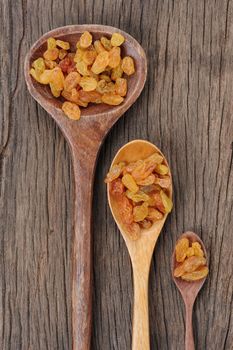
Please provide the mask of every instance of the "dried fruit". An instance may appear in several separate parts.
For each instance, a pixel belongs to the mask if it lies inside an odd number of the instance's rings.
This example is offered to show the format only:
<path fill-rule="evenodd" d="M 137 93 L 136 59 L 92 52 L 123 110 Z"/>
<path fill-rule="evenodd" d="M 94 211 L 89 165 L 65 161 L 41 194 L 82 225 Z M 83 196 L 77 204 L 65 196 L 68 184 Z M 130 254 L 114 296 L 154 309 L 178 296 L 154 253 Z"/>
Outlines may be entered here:
<path fill-rule="evenodd" d="M 118 46 L 122 45 L 125 39 L 124 38 L 120 33 L 113 33 L 112 37 L 111 38 L 111 45 L 114 46 Z"/>
<path fill-rule="evenodd" d="M 69 73 L 66 77 L 64 81 L 64 90 L 68 91 L 69 92 L 78 85 L 81 79 L 81 77 L 79 73 L 77 72 L 73 72 Z"/>
<path fill-rule="evenodd" d="M 118 205 L 119 210 L 119 214 L 123 223 L 126 224 L 132 224 L 133 222 L 133 207 L 127 197 L 123 194 L 122 195 L 117 197 L 118 199 L 119 197 L 119 207 Z"/>
<path fill-rule="evenodd" d="M 207 266 L 203 266 L 192 272 L 186 273 L 181 276 L 182 279 L 186 281 L 196 281 L 201 279 L 207 276 L 209 271 Z"/>
<path fill-rule="evenodd" d="M 202 257 L 193 256 L 188 258 L 182 263 L 174 270 L 174 276 L 176 277 L 180 277 L 185 274 L 183 273 L 191 272 L 195 271 L 198 267 L 203 266 L 206 264 L 206 259 L 203 257 Z"/>
<path fill-rule="evenodd" d="M 120 47 L 113 47 L 109 52 L 109 59 L 108 64 L 111 68 L 115 68 L 120 64 L 121 60 L 121 52 Z"/>
<path fill-rule="evenodd" d="M 115 95 L 110 93 L 108 94 L 104 94 L 102 97 L 102 102 L 106 103 L 104 104 L 113 105 L 118 105 L 122 103 L 124 99 L 121 96 L 117 95 Z"/>
<path fill-rule="evenodd" d="M 94 78 L 90 77 L 82 77 L 79 82 L 79 84 L 83 89 L 85 91 L 91 91 L 95 90 L 97 86 L 97 82 Z"/>
<path fill-rule="evenodd" d="M 155 176 L 154 174 L 150 174 L 149 176 L 144 179 L 140 180 L 138 180 L 136 181 L 138 185 L 142 186 L 146 186 L 151 185 L 153 184 L 155 180 Z"/>
<path fill-rule="evenodd" d="M 149 206 L 148 211 L 147 219 L 154 221 L 154 222 L 162 219 L 163 218 L 163 214 L 161 212 L 154 208 L 150 208 Z"/>
<path fill-rule="evenodd" d="M 133 60 L 130 56 L 127 56 L 123 58 L 121 66 L 125 74 L 127 74 L 129 76 L 135 73 L 134 61 Z"/>
<path fill-rule="evenodd" d="M 67 51 L 63 49 L 59 50 L 59 59 L 61 60 L 65 58 L 67 54 Z"/>
<path fill-rule="evenodd" d="M 110 183 L 110 190 L 111 194 L 117 196 L 115 195 L 123 194 L 124 192 L 124 186 L 121 180 L 117 178 L 113 180 Z"/>
<path fill-rule="evenodd" d="M 142 205 L 136 206 L 133 208 L 133 218 L 135 222 L 139 222 L 144 220 L 147 217 L 148 213 L 148 206 L 146 202 L 145 201 Z"/>
<path fill-rule="evenodd" d="M 97 104 L 102 102 L 101 98 L 101 94 L 100 94 L 96 91 L 87 91 L 89 92 L 82 90 L 80 90 L 79 93 L 80 99 L 85 102 L 90 103 L 88 102 L 96 103 L 97 103 Z"/>
<path fill-rule="evenodd" d="M 71 119 L 76 120 L 80 119 L 80 110 L 79 106 L 71 102 L 64 102 L 62 106 L 62 109 L 66 116 Z"/>
<path fill-rule="evenodd" d="M 56 40 L 54 38 L 50 37 L 51 38 L 47 39 L 47 49 L 52 49 L 56 48 Z"/>
<path fill-rule="evenodd" d="M 98 54 L 102 52 L 105 52 L 106 51 L 102 44 L 101 44 L 100 40 L 96 40 L 94 43 L 94 47 L 96 51 Z"/>
<path fill-rule="evenodd" d="M 156 177 L 160 178 L 158 174 L 154 172 L 157 165 L 162 163 L 164 159 L 159 153 L 155 152 L 155 153 L 143 160 L 140 160 L 126 164 L 124 163 L 115 164 L 107 175 L 105 182 L 109 183 L 110 195 L 114 195 L 120 215 L 122 223 L 123 223 L 133 227 L 130 229 L 140 232 L 140 229 L 147 229 L 151 227 L 153 223 L 164 218 L 164 215 L 171 210 L 172 202 L 169 194 L 165 193 L 160 186 L 153 184 Z M 108 84 L 104 81 L 103 89 Z M 139 226 L 132 226 L 132 225 L 139 222 Z M 126 214 L 124 214 L 124 205 L 126 208 Z M 129 232 L 128 233 L 130 238 L 133 239 Z M 124 219 L 124 215 L 126 215 L 126 219 Z"/>
<path fill-rule="evenodd" d="M 122 178 L 122 182 L 126 188 L 130 190 L 131 192 L 136 193 L 139 189 L 139 188 L 136 183 L 133 177 L 129 174 L 125 174 Z"/>
<path fill-rule="evenodd" d="M 53 61 L 57 59 L 59 55 L 59 49 L 55 48 L 51 49 L 49 49 L 45 51 L 43 55 L 44 59 L 48 60 L 52 60 Z"/>
<path fill-rule="evenodd" d="M 126 196 L 134 202 L 136 203 L 144 201 L 148 201 L 149 200 L 149 196 L 148 195 L 141 191 L 136 192 L 136 193 L 129 190 L 126 191 Z M 127 175 L 126 173 L 125 177 Z"/>
<path fill-rule="evenodd" d="M 163 178 L 155 177 L 155 179 L 154 184 L 158 185 L 163 188 L 168 189 L 171 185 L 171 180 L 170 176 L 164 176 Z"/>
<path fill-rule="evenodd" d="M 71 49 L 70 48 L 70 46 L 69 42 L 67 42 L 60 40 L 56 40 L 56 45 L 62 49 L 67 50 Z"/>
<path fill-rule="evenodd" d="M 106 178 L 105 179 L 105 183 L 107 183 L 111 182 L 120 176 L 122 172 L 122 170 L 125 164 L 124 162 L 120 162 L 120 163 L 113 165 L 110 170 L 107 174 Z"/>
<path fill-rule="evenodd" d="M 116 94 L 117 94 L 124 97 L 127 93 L 127 80 L 123 78 L 118 78 L 116 79 L 115 88 Z"/>
<path fill-rule="evenodd" d="M 122 103 L 127 93 L 127 80 L 122 78 L 123 72 L 123 68 L 129 72 L 134 66 L 133 60 L 129 57 L 123 62 L 120 45 L 124 42 L 124 37 L 119 33 L 114 33 L 110 39 L 104 36 L 99 40 L 92 42 L 92 34 L 86 31 L 80 37 L 79 41 L 76 44 L 76 52 L 69 52 L 74 47 L 69 42 L 51 37 L 47 39 L 47 48 L 43 53 L 43 57 L 40 57 L 33 62 L 30 71 L 31 76 L 38 82 L 45 85 L 49 85 L 53 96 L 57 98 L 61 96 L 69 102 L 74 103 L 82 107 L 87 107 L 89 102 L 94 104 L 104 103 L 112 106 L 116 106 Z M 146 166 L 148 172 L 143 175 L 146 177 L 150 174 L 149 166 Z M 67 104 L 64 108 L 67 109 Z"/>
<path fill-rule="evenodd" d="M 105 37 L 101 37 L 100 42 L 101 40 L 101 43 L 103 46 L 105 50 L 110 51 L 112 47 L 111 41 Z"/>
<path fill-rule="evenodd" d="M 88 65 L 94 64 L 93 63 L 95 60 L 97 56 L 97 55 L 96 51 L 92 49 L 93 50 L 87 50 L 83 52 L 82 56 L 82 60 Z"/>
<path fill-rule="evenodd" d="M 73 102 L 77 104 L 79 104 L 79 99 L 80 101 L 79 94 L 79 93 L 76 88 L 74 88 L 70 91 L 72 92 L 68 92 L 67 90 L 63 90 L 61 94 L 65 99 L 71 102 Z"/>
<path fill-rule="evenodd" d="M 162 190 L 161 189 L 160 194 L 164 208 L 165 213 L 167 213 L 171 212 L 173 204 L 172 203 L 171 198 L 167 196 L 165 192 Z"/>
<path fill-rule="evenodd" d="M 96 58 L 92 66 L 91 71 L 96 74 L 99 74 L 104 71 L 107 66 L 108 66 L 109 62 L 109 55 L 107 51 L 103 51 L 105 52 L 100 52 Z"/>
<path fill-rule="evenodd" d="M 176 257 L 176 261 L 179 262 L 183 262 L 185 260 L 187 251 L 189 247 L 189 240 L 186 238 L 181 238 L 177 243 L 175 249 Z"/>
<path fill-rule="evenodd" d="M 84 61 L 80 60 L 78 62 L 77 60 L 76 67 L 78 72 L 83 76 L 88 76 L 89 74 L 88 66 L 87 65 Z"/>
<path fill-rule="evenodd" d="M 84 49 L 88 48 L 91 45 L 92 41 L 92 35 L 87 31 L 85 31 L 81 36 L 79 42 L 80 47 Z"/>
<path fill-rule="evenodd" d="M 32 63 L 32 67 L 35 68 L 36 73 L 38 74 L 42 74 L 44 72 L 45 68 L 45 63 L 43 58 L 41 57 L 37 59 Z"/>
<path fill-rule="evenodd" d="M 189 247 L 186 252 L 186 257 L 190 257 L 195 255 L 194 252 L 194 251 L 193 247 Z"/>
<path fill-rule="evenodd" d="M 196 256 L 203 257 L 204 255 L 204 253 L 201 246 L 198 242 L 193 242 L 192 245 L 192 247 L 194 251 L 194 255 Z"/>
<path fill-rule="evenodd" d="M 116 78 L 121 78 L 123 74 L 123 69 L 121 68 L 121 64 L 118 65 L 118 66 L 112 69 L 111 78 L 111 79 L 115 81 L 118 79 Z"/>
<path fill-rule="evenodd" d="M 169 170 L 167 166 L 163 164 L 158 164 L 155 169 L 155 172 L 161 175 L 165 175 L 167 174 Z"/>

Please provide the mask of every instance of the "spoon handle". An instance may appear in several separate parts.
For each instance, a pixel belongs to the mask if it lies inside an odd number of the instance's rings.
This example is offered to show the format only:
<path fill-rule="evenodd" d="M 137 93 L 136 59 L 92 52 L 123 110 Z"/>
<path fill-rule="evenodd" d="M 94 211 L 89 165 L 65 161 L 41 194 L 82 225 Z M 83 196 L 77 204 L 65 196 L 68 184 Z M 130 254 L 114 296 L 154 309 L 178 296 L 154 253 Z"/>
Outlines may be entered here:
<path fill-rule="evenodd" d="M 90 350 L 91 330 L 92 298 L 91 283 L 92 285 L 92 253 L 91 230 L 92 193 L 93 187 L 93 180 L 95 164 L 95 159 L 90 160 L 87 157 L 85 161 L 80 161 L 74 152 L 72 152 L 75 183 L 75 208 L 73 248 L 73 268 L 72 291 L 72 320 L 73 350 Z"/>
<path fill-rule="evenodd" d="M 145 271 L 141 271 L 141 269 L 137 269 L 135 268 L 133 273 L 134 275 L 134 300 L 133 323 L 132 348 L 132 350 L 150 350 L 149 327 L 148 302 L 148 285 L 149 269 Z"/>
<path fill-rule="evenodd" d="M 185 342 L 185 350 L 195 350 L 194 339 L 193 335 L 192 318 L 193 307 L 193 303 L 187 303 L 186 306 L 186 325 Z"/>

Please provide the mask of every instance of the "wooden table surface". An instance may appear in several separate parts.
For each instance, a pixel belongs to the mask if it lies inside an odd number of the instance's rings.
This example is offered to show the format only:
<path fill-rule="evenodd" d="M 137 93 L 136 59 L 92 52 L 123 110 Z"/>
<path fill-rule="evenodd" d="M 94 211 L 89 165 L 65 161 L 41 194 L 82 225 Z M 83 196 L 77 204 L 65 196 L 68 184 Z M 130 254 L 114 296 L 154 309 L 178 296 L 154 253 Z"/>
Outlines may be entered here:
<path fill-rule="evenodd" d="M 50 117 L 32 98 L 27 91 L 23 75 L 24 58 L 31 44 L 48 30 L 68 24 L 99 23 L 118 27 L 128 32 L 141 43 L 147 54 L 149 68 L 147 81 L 142 95 L 110 132 L 101 150 L 95 176 L 93 212 L 93 253 L 94 257 L 92 350 L 128 350 L 131 346 L 132 307 L 133 297 L 131 266 L 126 248 L 108 208 L 104 178 L 114 154 L 124 143 L 136 138 L 147 139 L 159 146 L 170 162 L 174 184 L 174 208 L 160 236 L 152 262 L 149 288 L 151 349 L 169 350 L 184 349 L 184 307 L 180 296 L 172 281 L 170 270 L 170 257 L 176 240 L 183 231 L 193 230 L 203 239 L 209 255 L 210 273 L 195 305 L 193 318 L 196 350 L 233 350 L 233 315 L 232 311 L 233 269 L 232 203 L 233 195 L 232 151 L 233 131 L 233 0 L 170 1 L 166 0 L 129 1 L 89 0 L 32 1 L 21 0 L 12 2 L 5 0 L 1 2 L 1 31 L 0 50 L 1 54 L 0 169 L 0 221 L 0 348 L 4 350 L 40 350 L 71 349 L 71 254 L 73 225 L 72 216 L 74 187 L 70 153 L 64 138 Z"/>

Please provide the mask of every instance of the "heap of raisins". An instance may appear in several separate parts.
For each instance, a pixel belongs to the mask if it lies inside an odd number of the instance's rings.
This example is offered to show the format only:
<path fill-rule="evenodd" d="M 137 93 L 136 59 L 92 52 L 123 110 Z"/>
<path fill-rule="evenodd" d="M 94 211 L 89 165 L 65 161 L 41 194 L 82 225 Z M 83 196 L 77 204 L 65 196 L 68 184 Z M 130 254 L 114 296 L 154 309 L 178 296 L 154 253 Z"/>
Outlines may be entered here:
<path fill-rule="evenodd" d="M 179 277 L 186 281 L 195 281 L 203 278 L 207 276 L 208 272 L 208 268 L 206 265 L 206 258 L 204 257 L 204 253 L 201 246 L 199 242 L 192 242 L 191 247 L 188 238 L 181 238 L 177 243 L 175 249 L 175 253 L 176 261 L 178 264 L 174 271 L 174 276 L 178 278 Z"/>
<path fill-rule="evenodd" d="M 127 81 L 123 74 L 127 76 L 134 74 L 135 70 L 134 59 L 129 56 L 122 58 L 120 46 L 124 43 L 125 39 L 120 33 L 114 33 L 110 39 L 103 36 L 92 44 L 92 35 L 86 31 L 81 36 L 76 45 L 76 53 L 70 52 L 70 44 L 67 42 L 50 38 L 47 41 L 47 49 L 44 54 L 33 62 L 30 73 L 36 81 L 42 84 L 49 85 L 53 96 L 57 98 L 61 96 L 66 100 L 62 105 L 62 109 L 67 116 L 71 119 L 78 120 L 80 117 L 80 107 L 87 107 L 89 103 L 104 103 L 110 105 L 118 105 L 122 103 L 127 93 Z"/>
<path fill-rule="evenodd" d="M 121 222 L 124 226 L 125 230 L 131 239 L 134 240 L 139 239 L 142 229 L 148 229 L 152 226 L 154 222 L 158 221 L 164 218 L 164 215 L 170 212 L 172 208 L 172 204 L 171 195 L 169 190 L 171 186 L 171 178 L 169 170 L 162 155 L 156 152 L 144 160 L 140 160 L 130 163 L 121 162 L 112 166 L 104 182 L 109 183 L 110 189 L 110 194 L 117 204 L 118 212 Z"/>

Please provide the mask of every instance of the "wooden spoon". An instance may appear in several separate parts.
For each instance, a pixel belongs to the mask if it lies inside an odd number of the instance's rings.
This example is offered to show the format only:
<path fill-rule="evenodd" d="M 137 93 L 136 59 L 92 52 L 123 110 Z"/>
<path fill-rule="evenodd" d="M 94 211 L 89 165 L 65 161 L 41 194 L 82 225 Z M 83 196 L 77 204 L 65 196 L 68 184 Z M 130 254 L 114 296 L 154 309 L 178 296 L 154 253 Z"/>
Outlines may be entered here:
<path fill-rule="evenodd" d="M 91 269 L 91 216 L 93 179 L 97 156 L 101 145 L 105 137 L 112 126 L 135 101 L 139 96 L 144 86 L 147 72 L 147 65 L 145 53 L 142 48 L 136 40 L 128 34 L 118 29 L 109 26 L 95 25 L 72 25 L 52 30 L 41 37 L 31 48 L 26 58 L 24 70 L 26 83 L 30 93 L 44 109 L 48 112 L 58 125 L 68 142 L 72 156 L 75 181 L 75 224 L 73 246 L 73 268 L 72 291 L 72 315 L 73 337 L 73 350 L 86 350 L 90 348 L 91 330 Z M 125 41 L 122 47 L 122 56 L 129 55 L 135 60 L 136 73 L 128 78 L 128 93 L 122 104 L 118 106 L 108 106 L 103 104 L 90 106 L 86 109 L 82 109 L 82 115 L 80 121 L 73 121 L 68 119 L 61 110 L 62 101 L 53 97 L 48 87 L 38 83 L 30 76 L 29 72 L 32 62 L 37 58 L 43 54 L 47 47 L 46 40 L 50 37 L 54 37 L 61 40 L 67 41 L 71 44 L 72 52 L 76 47 L 76 43 L 81 35 L 85 31 L 89 31 L 93 36 L 94 41 L 104 35 L 109 37 L 115 32 L 119 32 L 125 37 Z"/>
<path fill-rule="evenodd" d="M 181 294 L 185 304 L 186 312 L 186 322 L 185 345 L 185 350 L 194 350 L 195 348 L 193 335 L 192 322 L 192 318 L 193 306 L 197 296 L 205 281 L 207 276 L 197 281 L 192 282 L 188 282 L 183 280 L 179 278 L 174 277 L 174 270 L 178 264 L 175 258 L 175 248 L 172 257 L 172 273 L 173 279 L 175 283 Z M 204 255 L 207 260 L 207 255 L 206 250 L 204 244 L 198 235 L 192 232 L 188 231 L 180 236 L 179 239 L 184 238 L 188 238 L 190 242 L 198 242 L 201 244 Z"/>
<path fill-rule="evenodd" d="M 131 240 L 124 228 L 121 218 L 118 214 L 118 204 L 110 193 L 108 184 L 108 198 L 109 204 L 112 214 L 123 237 L 127 246 L 132 263 L 134 283 L 134 301 L 133 324 L 132 347 L 133 350 L 150 350 L 149 327 L 148 304 L 148 285 L 149 273 L 153 252 L 158 238 L 167 217 L 167 213 L 163 219 L 153 224 L 151 228 L 142 230 L 140 238 L 135 241 Z M 126 144 L 119 150 L 114 159 L 111 166 L 120 162 L 133 162 L 147 157 L 156 152 L 160 153 L 164 157 L 166 165 L 168 165 L 164 156 L 158 148 L 150 142 L 142 140 L 135 140 Z M 172 196 L 172 184 L 169 189 L 170 196 Z M 169 174 L 171 177 L 170 168 L 169 170 Z"/>

